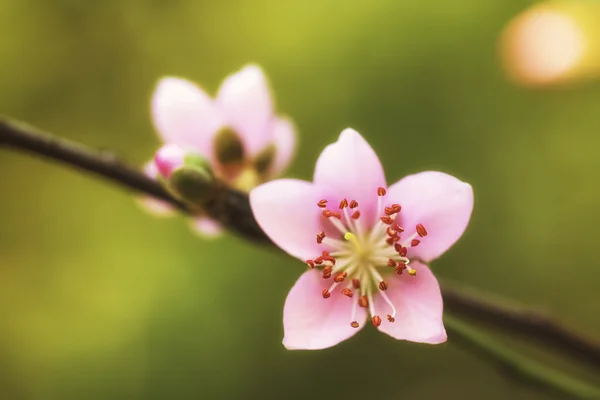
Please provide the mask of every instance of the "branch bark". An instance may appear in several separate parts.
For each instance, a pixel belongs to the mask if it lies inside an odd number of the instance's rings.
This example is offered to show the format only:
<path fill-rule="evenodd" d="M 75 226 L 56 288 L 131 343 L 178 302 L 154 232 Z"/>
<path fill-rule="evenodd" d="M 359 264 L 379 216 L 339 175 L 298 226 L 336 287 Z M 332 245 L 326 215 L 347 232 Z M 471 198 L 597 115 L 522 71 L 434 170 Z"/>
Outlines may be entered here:
<path fill-rule="evenodd" d="M 41 132 L 24 124 L 0 119 L 0 145 L 60 162 L 83 171 L 95 174 L 134 191 L 168 202 L 183 212 L 191 212 L 187 206 L 175 198 L 156 181 L 148 177 L 142 172 L 110 154 L 92 150 L 79 144 L 73 143 Z M 561 351 L 567 355 L 600 368 L 600 343 L 590 339 L 573 329 L 559 323 L 546 315 L 530 309 L 508 305 L 503 301 L 491 301 L 449 284 L 442 283 L 442 290 L 446 309 L 458 315 L 470 317 L 507 329 L 514 333 L 523 335 Z M 211 217 L 219 221 L 231 231 L 247 239 L 264 244 L 273 244 L 256 223 L 251 211 L 247 195 L 217 182 L 215 199 L 208 204 L 205 210 Z"/>

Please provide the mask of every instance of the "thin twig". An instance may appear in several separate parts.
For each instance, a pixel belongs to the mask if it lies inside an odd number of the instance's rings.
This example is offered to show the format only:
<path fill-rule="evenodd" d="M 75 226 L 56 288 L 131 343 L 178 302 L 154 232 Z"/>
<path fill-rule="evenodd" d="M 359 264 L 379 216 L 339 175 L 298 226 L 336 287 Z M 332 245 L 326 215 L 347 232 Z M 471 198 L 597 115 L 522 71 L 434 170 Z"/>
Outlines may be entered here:
<path fill-rule="evenodd" d="M 58 160 L 81 170 L 94 173 L 128 188 L 170 203 L 184 212 L 190 212 L 189 208 L 173 197 L 157 182 L 135 168 L 106 153 L 95 151 L 83 146 L 41 132 L 23 124 L 0 120 L 0 146 L 7 146 L 36 155 L 41 155 L 52 160 Z M 507 306 L 505 301 L 490 301 L 448 284 L 442 284 L 442 288 L 446 309 L 457 314 L 473 317 L 510 330 L 514 333 L 526 335 L 535 338 L 538 342 L 557 348 L 570 356 L 600 367 L 600 343 L 591 340 L 573 329 L 558 323 L 546 315 L 533 310 Z M 213 218 L 221 222 L 231 231 L 253 241 L 265 243 L 272 243 L 260 228 L 253 217 L 246 194 L 220 185 L 215 199 L 208 204 L 205 211 Z"/>
<path fill-rule="evenodd" d="M 524 379 L 544 389 L 573 399 L 600 399 L 600 389 L 533 360 L 517 353 L 496 341 L 481 331 L 460 320 L 448 313 L 444 313 L 444 321 L 451 340 L 457 340 L 469 349 L 474 350 L 480 356 L 493 363 L 510 376 L 515 378 Z"/>

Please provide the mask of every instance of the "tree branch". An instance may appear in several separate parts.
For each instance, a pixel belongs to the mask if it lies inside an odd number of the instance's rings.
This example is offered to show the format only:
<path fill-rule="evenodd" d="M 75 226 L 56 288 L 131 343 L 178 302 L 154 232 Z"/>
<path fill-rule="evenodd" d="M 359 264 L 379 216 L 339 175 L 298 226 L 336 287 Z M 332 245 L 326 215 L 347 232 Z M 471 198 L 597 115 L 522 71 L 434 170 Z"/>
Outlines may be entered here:
<path fill-rule="evenodd" d="M 160 184 L 135 168 L 119 160 L 111 154 L 92 150 L 88 148 L 38 131 L 32 127 L 0 119 L 0 146 L 5 146 L 50 159 L 60 161 L 78 169 L 98 175 L 125 187 L 170 203 L 184 212 L 192 212 L 189 208 L 169 194 Z M 534 338 L 539 342 L 560 350 L 570 356 L 600 367 L 600 344 L 536 311 L 520 307 L 508 306 L 505 302 L 490 301 L 449 284 L 441 284 L 446 309 L 457 314 L 468 316 L 508 329 L 515 333 Z M 250 209 L 247 195 L 218 183 L 216 196 L 206 207 L 205 212 L 211 217 L 219 221 L 233 232 L 253 241 L 267 244 L 271 242 L 257 224 Z"/>

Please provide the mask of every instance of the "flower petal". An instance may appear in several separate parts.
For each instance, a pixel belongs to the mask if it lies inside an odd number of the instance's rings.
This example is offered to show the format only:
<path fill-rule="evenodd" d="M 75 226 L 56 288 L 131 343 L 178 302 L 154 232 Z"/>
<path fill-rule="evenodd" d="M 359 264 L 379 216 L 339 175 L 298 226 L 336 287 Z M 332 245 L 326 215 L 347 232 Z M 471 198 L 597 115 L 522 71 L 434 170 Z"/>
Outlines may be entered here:
<path fill-rule="evenodd" d="M 355 319 L 361 325 L 357 328 L 350 327 L 353 300 L 343 295 L 337 290 L 332 293 L 330 298 L 326 299 L 322 298 L 322 291 L 331 285 L 331 280 L 323 280 L 318 270 L 307 270 L 298 280 L 289 293 L 285 303 L 283 320 L 284 330 L 283 345 L 290 350 L 313 350 L 331 347 L 353 336 L 365 325 L 367 315 L 364 308 L 357 307 Z"/>
<path fill-rule="evenodd" d="M 314 183 L 322 187 L 330 188 L 342 198 L 353 199 L 358 201 L 363 220 L 374 221 L 377 204 L 377 187 L 386 187 L 385 175 L 379 159 L 372 148 L 359 133 L 352 129 L 345 129 L 340 135 L 338 141 L 326 147 L 317 160 L 314 176 Z"/>
<path fill-rule="evenodd" d="M 423 238 L 418 246 L 410 249 L 409 256 L 416 257 L 428 262 L 440 256 L 460 238 L 468 224 L 473 207 L 473 192 L 471 186 L 450 175 L 435 171 L 429 171 L 407 176 L 387 189 L 389 199 L 400 204 L 402 208 L 399 224 L 409 233 L 413 233 L 417 224 L 423 224 L 428 232 L 427 236 Z"/>
<path fill-rule="evenodd" d="M 205 156 L 210 157 L 212 152 L 211 147 L 212 139 L 220 124 L 219 116 L 212 99 L 201 89 L 193 83 L 184 79 L 172 77 L 165 77 L 159 81 L 152 98 L 152 114 L 154 124 L 159 134 L 165 143 L 171 143 L 186 147 L 191 147 Z"/>
<path fill-rule="evenodd" d="M 200 236 L 206 239 L 211 239 L 216 238 L 222 235 L 223 229 L 221 225 L 216 221 L 212 219 L 205 216 L 199 216 L 194 218 L 191 222 L 192 229 Z"/>
<path fill-rule="evenodd" d="M 250 204 L 254 215 L 259 225 L 275 244 L 291 255 L 302 260 L 313 259 L 321 254 L 321 247 L 316 241 L 316 235 L 321 231 L 320 220 L 320 210 L 317 206 L 317 202 L 323 197 L 320 189 L 309 182 L 292 179 L 282 179 L 269 182 L 258 186 L 250 192 Z"/>
<path fill-rule="evenodd" d="M 171 216 L 175 214 L 175 210 L 173 206 L 166 202 L 155 198 L 150 196 L 142 196 L 138 198 L 139 204 L 149 212 L 154 215 L 160 217 L 164 217 Z M 156 179 L 158 176 L 158 170 L 153 160 L 150 160 L 144 167 L 144 172 L 149 178 Z"/>
<path fill-rule="evenodd" d="M 276 118 L 274 125 L 274 143 L 276 151 L 274 160 L 270 172 L 270 176 L 275 177 L 280 175 L 285 171 L 294 155 L 296 144 L 296 134 L 294 125 L 289 119 L 283 118 Z"/>
<path fill-rule="evenodd" d="M 273 105 L 269 88 L 263 72 L 257 65 L 247 65 L 238 72 L 226 78 L 220 87 L 217 97 L 217 103 L 226 123 L 234 129 L 239 135 L 244 144 L 247 156 L 253 156 L 265 147 L 272 139 L 272 131 L 271 126 L 274 116 Z"/>
<path fill-rule="evenodd" d="M 446 341 L 447 337 L 442 319 L 443 307 L 443 302 L 438 282 L 429 268 L 424 264 L 412 261 L 411 266 L 417 271 L 417 275 L 413 277 L 405 273 L 401 275 L 394 274 L 388 283 L 388 290 L 385 292 L 397 310 L 395 322 L 391 323 L 384 318 L 378 329 L 396 339 L 431 344 L 438 344 Z M 390 310 L 389 304 L 379 294 L 374 300 L 375 309 L 379 312 L 379 310 Z"/>

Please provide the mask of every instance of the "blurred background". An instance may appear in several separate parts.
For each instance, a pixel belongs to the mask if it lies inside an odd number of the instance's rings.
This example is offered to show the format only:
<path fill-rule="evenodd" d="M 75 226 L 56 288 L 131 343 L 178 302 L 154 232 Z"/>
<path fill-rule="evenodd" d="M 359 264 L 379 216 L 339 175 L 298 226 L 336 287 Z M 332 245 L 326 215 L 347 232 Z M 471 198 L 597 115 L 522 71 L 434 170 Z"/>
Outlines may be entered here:
<path fill-rule="evenodd" d="M 0 112 L 93 147 L 110 150 L 141 166 L 160 145 L 150 121 L 149 100 L 157 80 L 164 75 L 178 75 L 196 81 L 213 95 L 223 78 L 249 62 L 261 63 L 269 77 L 279 111 L 292 116 L 300 131 L 300 146 L 289 176 L 310 179 L 318 153 L 348 125 L 360 131 L 380 154 L 390 183 L 409 173 L 439 168 L 474 185 L 476 207 L 466 235 L 432 267 L 439 276 L 545 309 L 593 336 L 600 335 L 599 259 L 600 203 L 600 83 L 593 79 L 598 61 L 593 48 L 580 38 L 594 36 L 585 19 L 593 13 L 577 12 L 581 32 L 559 24 L 568 37 L 566 53 L 550 54 L 540 66 L 557 65 L 539 72 L 534 61 L 522 60 L 540 46 L 519 39 L 512 27 L 533 3 L 529 1 L 448 0 L 435 2 L 382 0 L 372 1 L 303 1 L 105 0 L 3 0 L 0 4 Z M 316 352 L 286 351 L 282 344 L 282 309 L 287 292 L 305 267 L 302 263 L 230 236 L 205 242 L 192 234 L 184 217 L 159 219 L 141 209 L 133 195 L 108 183 L 47 162 L 0 149 L 0 399 L 290 398 L 473 399 L 547 399 L 551 397 L 508 378 L 451 339 L 440 347 L 398 342 L 369 328 L 335 348 Z M 551 27 L 540 36 L 550 52 L 561 48 Z"/>

